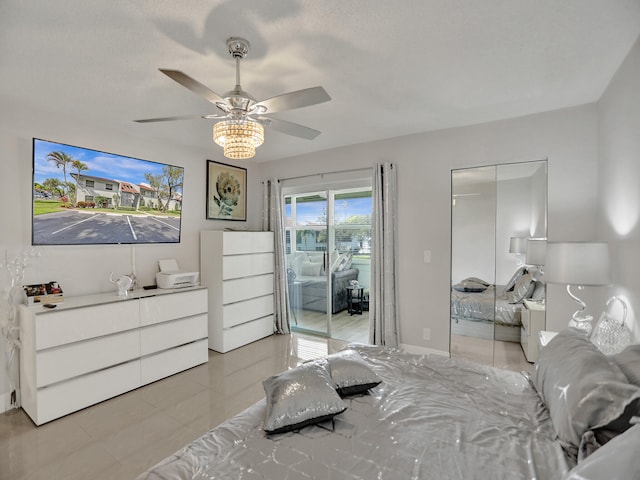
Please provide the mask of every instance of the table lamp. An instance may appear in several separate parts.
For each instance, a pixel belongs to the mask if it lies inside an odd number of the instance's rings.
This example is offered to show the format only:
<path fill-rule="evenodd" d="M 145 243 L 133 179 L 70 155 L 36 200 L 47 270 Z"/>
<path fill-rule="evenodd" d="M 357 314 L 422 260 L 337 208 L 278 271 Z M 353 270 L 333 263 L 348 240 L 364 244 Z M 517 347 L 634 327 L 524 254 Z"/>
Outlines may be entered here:
<path fill-rule="evenodd" d="M 527 240 L 527 247 L 525 259 L 525 264 L 538 267 L 541 274 L 543 273 L 543 268 L 545 264 L 547 242 L 546 238 L 533 238 Z"/>
<path fill-rule="evenodd" d="M 581 306 L 572 316 L 568 326 L 584 330 L 587 334 L 591 334 L 593 317 L 584 313 L 586 306 L 585 302 L 581 300 L 570 290 L 573 285 L 580 291 L 586 286 L 602 286 L 610 284 L 610 264 L 608 243 L 598 243 L 576 242 L 563 243 L 549 242 L 546 247 L 545 270 L 545 278 L 548 283 L 567 284 L 567 294 Z"/>
<path fill-rule="evenodd" d="M 518 257 L 527 252 L 527 237 L 510 237 L 510 242 L 509 253 L 515 253 Z M 520 265 L 523 263 L 519 257 Z"/>

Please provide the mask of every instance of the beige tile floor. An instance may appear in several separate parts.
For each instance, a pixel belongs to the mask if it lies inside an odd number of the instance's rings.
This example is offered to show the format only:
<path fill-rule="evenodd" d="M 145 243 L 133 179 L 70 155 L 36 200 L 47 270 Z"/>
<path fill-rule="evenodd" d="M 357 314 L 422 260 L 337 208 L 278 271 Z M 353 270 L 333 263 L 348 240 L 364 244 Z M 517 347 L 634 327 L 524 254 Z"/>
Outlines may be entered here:
<path fill-rule="evenodd" d="M 210 350 L 208 363 L 197 367 L 38 427 L 34 425 L 23 411 L 10 415 L 0 413 L 0 480 L 90 480 L 120 480 L 133 479 L 142 472 L 215 426 L 263 398 L 262 380 L 306 360 L 329 354 L 344 348 L 346 342 L 299 335 L 275 335 L 223 355 Z"/>
<path fill-rule="evenodd" d="M 0 480 L 115 480 L 134 479 L 137 475 L 220 423 L 243 410 L 264 397 L 261 381 L 269 376 L 305 361 L 339 351 L 347 344 L 343 341 L 295 334 L 271 336 L 225 354 L 210 351 L 208 363 L 109 400 L 41 426 L 36 427 L 22 410 L 12 415 L 0 414 Z"/>
<path fill-rule="evenodd" d="M 517 371 L 531 371 L 533 367 L 526 359 L 520 343 L 514 342 L 496 341 L 460 335 L 451 335 L 451 344 L 450 349 L 452 358 L 460 358 L 487 365 L 492 365 L 499 368 Z"/>

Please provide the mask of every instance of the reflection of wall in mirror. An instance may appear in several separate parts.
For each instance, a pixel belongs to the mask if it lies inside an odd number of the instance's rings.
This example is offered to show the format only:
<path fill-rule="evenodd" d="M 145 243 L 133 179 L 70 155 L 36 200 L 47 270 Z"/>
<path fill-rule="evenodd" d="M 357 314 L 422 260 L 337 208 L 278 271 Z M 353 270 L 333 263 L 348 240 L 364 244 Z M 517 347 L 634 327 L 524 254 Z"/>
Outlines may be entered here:
<path fill-rule="evenodd" d="M 521 164 L 498 166 L 498 174 L 496 214 L 496 284 L 504 284 L 509 280 L 524 258 L 508 252 L 510 237 L 539 238 L 546 238 L 546 215 L 547 211 L 546 196 L 546 162 L 540 162 L 528 162 Z M 501 169 L 506 169 L 510 171 L 506 178 L 501 179 Z M 518 167 L 525 175 L 523 177 L 518 171 Z"/>
<path fill-rule="evenodd" d="M 461 185 L 457 183 L 457 172 L 453 171 L 452 175 L 453 195 L 456 202 L 452 207 L 452 245 L 451 272 L 453 285 L 470 276 L 481 278 L 490 283 L 494 283 L 495 267 L 494 255 L 495 231 L 495 182 L 488 183 L 484 181 L 481 183 Z"/>

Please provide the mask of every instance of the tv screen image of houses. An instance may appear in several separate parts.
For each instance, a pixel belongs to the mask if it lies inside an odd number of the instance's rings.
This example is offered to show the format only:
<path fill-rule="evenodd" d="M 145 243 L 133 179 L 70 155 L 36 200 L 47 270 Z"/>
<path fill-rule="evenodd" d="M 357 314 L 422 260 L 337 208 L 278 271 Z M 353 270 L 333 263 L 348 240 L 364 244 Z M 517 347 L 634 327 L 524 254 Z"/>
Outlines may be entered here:
<path fill-rule="evenodd" d="M 184 167 L 170 165 L 34 138 L 33 143 L 33 196 L 32 245 L 137 244 L 162 243 L 180 243 Z"/>

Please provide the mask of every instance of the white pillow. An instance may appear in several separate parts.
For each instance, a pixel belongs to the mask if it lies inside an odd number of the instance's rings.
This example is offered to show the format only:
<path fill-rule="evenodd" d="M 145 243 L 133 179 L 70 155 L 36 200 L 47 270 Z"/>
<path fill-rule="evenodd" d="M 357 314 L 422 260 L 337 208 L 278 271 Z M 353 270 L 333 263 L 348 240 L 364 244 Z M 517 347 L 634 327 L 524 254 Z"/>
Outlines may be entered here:
<path fill-rule="evenodd" d="M 334 250 L 331 254 L 330 263 L 330 270 L 332 273 L 336 271 L 338 267 L 340 262 L 341 256 L 338 250 Z"/>
<path fill-rule="evenodd" d="M 301 262 L 300 269 L 300 275 L 307 276 L 320 276 L 322 267 L 322 263 L 317 263 L 309 261 Z"/>
<path fill-rule="evenodd" d="M 352 261 L 352 253 L 348 252 L 341 255 L 339 261 L 337 268 L 337 271 L 342 271 L 351 267 Z"/>

